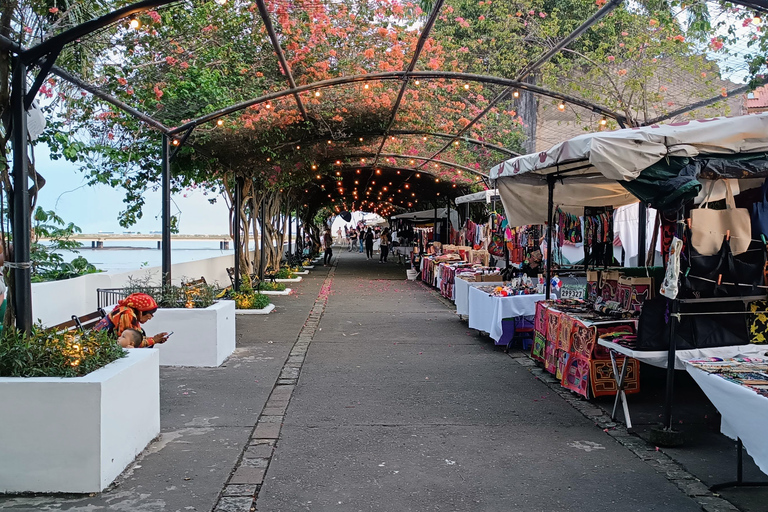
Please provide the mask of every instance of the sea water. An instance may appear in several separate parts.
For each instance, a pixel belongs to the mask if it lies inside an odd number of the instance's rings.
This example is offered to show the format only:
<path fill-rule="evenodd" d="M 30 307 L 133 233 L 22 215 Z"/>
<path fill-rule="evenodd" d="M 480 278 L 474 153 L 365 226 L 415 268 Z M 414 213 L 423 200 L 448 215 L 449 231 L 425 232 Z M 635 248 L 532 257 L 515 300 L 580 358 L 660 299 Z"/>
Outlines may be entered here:
<path fill-rule="evenodd" d="M 147 267 L 158 267 L 162 265 L 162 252 L 157 247 L 157 241 L 104 241 L 104 248 L 93 248 L 88 244 L 74 251 L 60 251 L 66 262 L 78 256 L 82 256 L 97 268 L 105 272 L 114 273 L 124 272 Z M 234 257 L 233 242 L 229 243 L 230 249 L 221 249 L 218 241 L 174 241 L 171 246 L 171 264 L 183 263 L 229 255 Z"/>

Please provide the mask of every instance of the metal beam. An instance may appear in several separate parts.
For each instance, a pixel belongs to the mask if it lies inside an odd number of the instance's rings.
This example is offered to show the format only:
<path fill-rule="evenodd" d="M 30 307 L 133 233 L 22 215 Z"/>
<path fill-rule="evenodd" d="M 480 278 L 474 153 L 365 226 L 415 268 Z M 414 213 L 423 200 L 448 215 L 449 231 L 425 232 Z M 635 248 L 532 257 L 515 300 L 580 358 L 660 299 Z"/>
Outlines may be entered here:
<path fill-rule="evenodd" d="M 424 157 L 408 155 L 382 153 L 381 156 L 388 158 L 396 158 L 409 159 L 432 162 L 456 168 L 484 178 L 490 178 L 487 174 L 465 166 L 451 162 Z M 384 168 L 405 170 L 413 172 L 423 172 L 427 174 L 431 174 L 430 170 L 423 170 L 404 167 L 400 167 L 389 165 L 357 164 L 346 162 L 341 165 L 360 169 L 367 168 Z M 352 158 L 372 156 L 372 153 L 359 153 L 351 155 L 347 155 L 346 158 Z"/>
<path fill-rule="evenodd" d="M 327 137 L 319 137 L 312 139 L 295 140 L 282 143 L 281 145 L 270 148 L 274 150 L 283 148 L 287 146 L 294 146 L 297 144 L 301 144 L 305 145 L 323 142 L 329 140 L 336 142 L 341 142 L 352 141 L 357 137 L 374 137 L 383 136 L 384 132 L 360 132 L 348 138 L 342 138 L 330 139 Z M 471 144 L 484 147 L 496 151 L 504 153 L 513 157 L 520 156 L 520 153 L 515 152 L 503 147 L 473 138 L 467 137 L 460 137 L 459 140 Z M 456 140 L 455 135 L 446 133 L 424 131 L 420 130 L 390 130 L 389 135 L 415 135 L 428 136 Z"/>
<path fill-rule="evenodd" d="M 145 11 L 149 9 L 178 2 L 180 0 L 144 0 L 116 10 L 97 18 L 90 20 L 65 31 L 21 52 L 21 58 L 27 64 L 35 63 L 38 59 L 55 51 L 59 51 L 66 45 L 129 16 Z"/>
<path fill-rule="evenodd" d="M 409 74 L 413 71 L 436 20 L 444 0 L 437 0 L 434 4 L 431 12 L 424 26 L 417 42 L 413 57 L 405 71 L 402 84 L 395 102 L 393 106 L 390 118 L 384 131 L 385 136 L 381 143 L 374 159 L 374 164 L 376 164 L 383 147 L 386 143 L 386 138 L 394 123 L 409 82 Z"/>
<path fill-rule="evenodd" d="M 674 117 L 691 111 L 700 108 L 713 104 L 719 101 L 724 101 L 727 99 L 718 93 L 718 95 L 708 99 L 703 100 L 693 104 L 652 119 L 644 123 L 643 126 L 649 126 L 670 119 Z M 768 81 L 764 79 L 763 81 L 756 86 L 745 85 L 729 92 L 728 95 L 741 94 L 751 91 L 760 86 L 765 85 Z"/>
<path fill-rule="evenodd" d="M 27 112 L 24 106 L 26 83 L 26 67 L 18 56 L 14 61 L 14 67 L 12 76 L 11 105 L 13 157 L 13 183 L 12 200 L 13 270 L 14 286 L 11 297 L 14 302 L 16 318 L 16 326 L 21 332 L 31 333 L 33 319 L 31 289 L 30 248 L 31 226 L 31 217 L 29 189 L 28 158 Z"/>
<path fill-rule="evenodd" d="M 263 0 L 256 0 L 258 9 L 270 39 L 276 55 L 288 80 L 291 89 L 296 89 L 296 85 L 289 65 L 288 64 L 276 35 L 266 6 Z M 293 93 L 294 97 L 298 107 L 305 121 L 309 121 L 307 113 L 298 93 Z"/>
<path fill-rule="evenodd" d="M 578 37 L 622 2 L 622 0 L 611 0 L 576 29 L 538 59 L 524 68 L 517 77 L 516 81 L 521 82 Z M 509 87 L 496 96 L 486 107 L 486 108 L 467 124 L 458 131 L 456 136 L 458 137 L 465 133 L 499 103 L 507 97 L 514 91 L 515 87 Z M 449 142 L 433 155 L 434 158 L 450 147 Z M 622 124 L 624 116 L 618 114 L 610 116 L 616 119 Z"/>
<path fill-rule="evenodd" d="M 39 65 L 40 69 L 32 85 L 27 91 L 25 99 L 25 108 L 28 109 L 32 106 L 32 103 L 37 93 L 42 85 L 50 70 L 58 57 L 60 50 L 55 50 L 40 60 Z"/>
<path fill-rule="evenodd" d="M 171 135 L 183 132 L 193 126 L 197 126 L 247 108 L 298 93 L 353 83 L 370 81 L 401 80 L 405 77 L 405 71 L 394 71 L 338 77 L 299 86 L 295 88 L 271 93 L 224 108 L 190 121 L 169 131 Z M 492 76 L 457 72 L 427 71 L 415 71 L 408 74 L 411 79 L 430 79 L 458 80 L 505 86 L 530 92 L 536 94 L 562 100 L 566 102 L 614 119 L 623 118 L 622 114 L 579 98 L 574 97 L 531 84 L 510 79 Z"/>

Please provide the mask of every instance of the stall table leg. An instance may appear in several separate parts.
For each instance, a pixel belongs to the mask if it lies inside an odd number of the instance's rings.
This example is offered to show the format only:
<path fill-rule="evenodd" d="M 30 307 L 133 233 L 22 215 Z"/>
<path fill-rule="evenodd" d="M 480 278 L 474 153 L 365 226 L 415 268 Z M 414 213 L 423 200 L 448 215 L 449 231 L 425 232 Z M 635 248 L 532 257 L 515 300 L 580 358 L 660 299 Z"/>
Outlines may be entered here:
<path fill-rule="evenodd" d="M 624 391 L 626 374 L 628 367 L 629 358 L 625 356 L 620 371 L 618 370 L 615 352 L 611 349 L 610 354 L 614 378 L 617 386 L 617 391 L 611 416 L 611 420 L 615 421 L 616 417 L 616 412 L 619 401 L 621 401 L 627 429 L 632 429 L 632 426 L 626 395 Z"/>

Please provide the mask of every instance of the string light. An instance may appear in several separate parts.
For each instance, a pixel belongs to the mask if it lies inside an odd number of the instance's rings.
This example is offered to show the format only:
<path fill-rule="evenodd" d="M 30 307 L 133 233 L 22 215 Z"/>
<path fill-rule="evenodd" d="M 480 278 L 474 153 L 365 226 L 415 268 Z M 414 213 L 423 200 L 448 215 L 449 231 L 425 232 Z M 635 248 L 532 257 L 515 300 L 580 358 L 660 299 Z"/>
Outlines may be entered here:
<path fill-rule="evenodd" d="M 321 179 L 321 175 L 319 174 L 317 175 L 316 176 L 317 179 Z"/>
<path fill-rule="evenodd" d="M 415 174 L 416 178 L 420 178 L 421 175 L 419 174 L 421 173 L 417 173 Z"/>
<path fill-rule="evenodd" d="M 316 97 L 320 97 L 321 95 L 320 91 L 315 91 L 314 96 Z"/>
<path fill-rule="evenodd" d="M 561 100 L 558 105 L 557 107 L 560 112 L 564 111 L 566 107 L 565 103 Z"/>
<path fill-rule="evenodd" d="M 361 143 L 363 141 L 363 137 L 360 137 L 359 140 Z"/>
<path fill-rule="evenodd" d="M 512 95 L 515 99 L 519 98 L 520 94 L 519 90 L 515 89 L 512 94 Z"/>
<path fill-rule="evenodd" d="M 139 19 L 135 16 L 131 16 L 129 20 L 129 25 L 132 29 L 137 30 L 141 27 L 141 23 Z"/>
<path fill-rule="evenodd" d="M 269 162 L 271 161 L 271 157 L 267 157 L 266 161 Z"/>
<path fill-rule="evenodd" d="M 604 116 L 603 116 L 600 121 L 600 126 L 604 127 L 605 126 L 607 125 L 607 118 Z"/>
<path fill-rule="evenodd" d="M 454 141 L 454 145 L 457 146 L 459 146 L 459 141 Z"/>
<path fill-rule="evenodd" d="M 341 176 L 341 172 L 340 171 L 336 171 L 336 176 Z"/>
<path fill-rule="evenodd" d="M 380 169 L 376 169 L 375 172 L 378 176 L 379 175 L 381 174 L 381 170 Z"/>
<path fill-rule="evenodd" d="M 419 80 L 415 80 L 415 85 L 418 85 L 416 86 L 420 85 L 420 81 Z"/>
<path fill-rule="evenodd" d="M 364 84 L 364 89 L 367 90 L 369 89 L 369 84 L 365 83 L 367 84 Z"/>
<path fill-rule="evenodd" d="M 296 150 L 299 150 L 300 149 L 300 145 L 297 145 L 296 148 Z"/>
<path fill-rule="evenodd" d="M 328 145 L 332 144 L 332 142 L 333 141 L 329 140 L 327 142 Z"/>
<path fill-rule="evenodd" d="M 221 119 L 218 119 L 216 124 L 219 126 L 222 126 L 224 123 L 225 122 Z"/>
<path fill-rule="evenodd" d="M 178 139 L 173 139 L 172 141 L 172 145 L 177 146 L 178 146 L 180 142 L 179 141 Z"/>
<path fill-rule="evenodd" d="M 271 109 L 271 104 L 269 103 L 267 103 L 265 107 L 267 109 Z"/>
<path fill-rule="evenodd" d="M 470 86 L 469 84 L 464 84 L 464 88 L 465 90 L 469 90 Z"/>
<path fill-rule="evenodd" d="M 317 168 L 318 167 L 314 164 L 311 166 L 312 170 L 316 170 Z"/>

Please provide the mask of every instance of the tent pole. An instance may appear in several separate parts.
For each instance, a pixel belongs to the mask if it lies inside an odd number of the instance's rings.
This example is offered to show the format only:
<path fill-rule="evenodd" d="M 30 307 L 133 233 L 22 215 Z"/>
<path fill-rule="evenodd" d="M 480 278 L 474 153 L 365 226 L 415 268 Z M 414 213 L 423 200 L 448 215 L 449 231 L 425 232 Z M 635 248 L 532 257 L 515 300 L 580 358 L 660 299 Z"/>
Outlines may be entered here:
<path fill-rule="evenodd" d="M 637 266 L 645 266 L 646 258 L 647 218 L 647 204 L 640 201 L 638 213 L 638 241 Z"/>
<path fill-rule="evenodd" d="M 435 200 L 434 205 L 433 229 L 433 243 L 438 242 L 439 234 L 438 236 L 437 219 L 437 210 L 438 206 L 437 200 Z"/>
<path fill-rule="evenodd" d="M 450 244 L 451 243 L 450 228 L 451 230 L 450 219 L 450 213 L 451 209 L 450 202 L 450 198 L 446 198 L 446 243 Z"/>
<path fill-rule="evenodd" d="M 552 256 L 553 252 L 552 247 L 552 226 L 554 203 L 553 192 L 554 194 L 555 181 L 554 177 L 548 177 L 547 181 L 548 187 L 547 218 L 547 234 L 546 238 L 547 244 L 547 248 L 545 292 L 545 300 L 550 299 L 551 287 L 551 272 Z"/>
<path fill-rule="evenodd" d="M 666 380 L 665 399 L 663 415 L 664 430 L 672 430 L 672 412 L 674 388 L 675 358 L 676 360 L 676 335 L 677 325 L 679 321 L 679 300 L 673 299 L 669 301 L 670 316 L 669 314 L 669 336 Z M 677 214 L 676 232 L 675 236 L 681 240 L 683 236 L 683 219 L 684 211 L 682 206 Z"/>
<path fill-rule="evenodd" d="M 234 212 L 233 219 L 233 224 L 232 228 L 233 232 L 234 256 L 234 280 L 233 285 L 234 291 L 239 291 L 241 282 L 240 275 L 240 249 L 241 242 L 240 231 L 240 213 L 242 206 L 242 197 L 243 179 L 236 176 L 235 183 Z M 248 249 L 246 248 L 246 254 Z"/>

